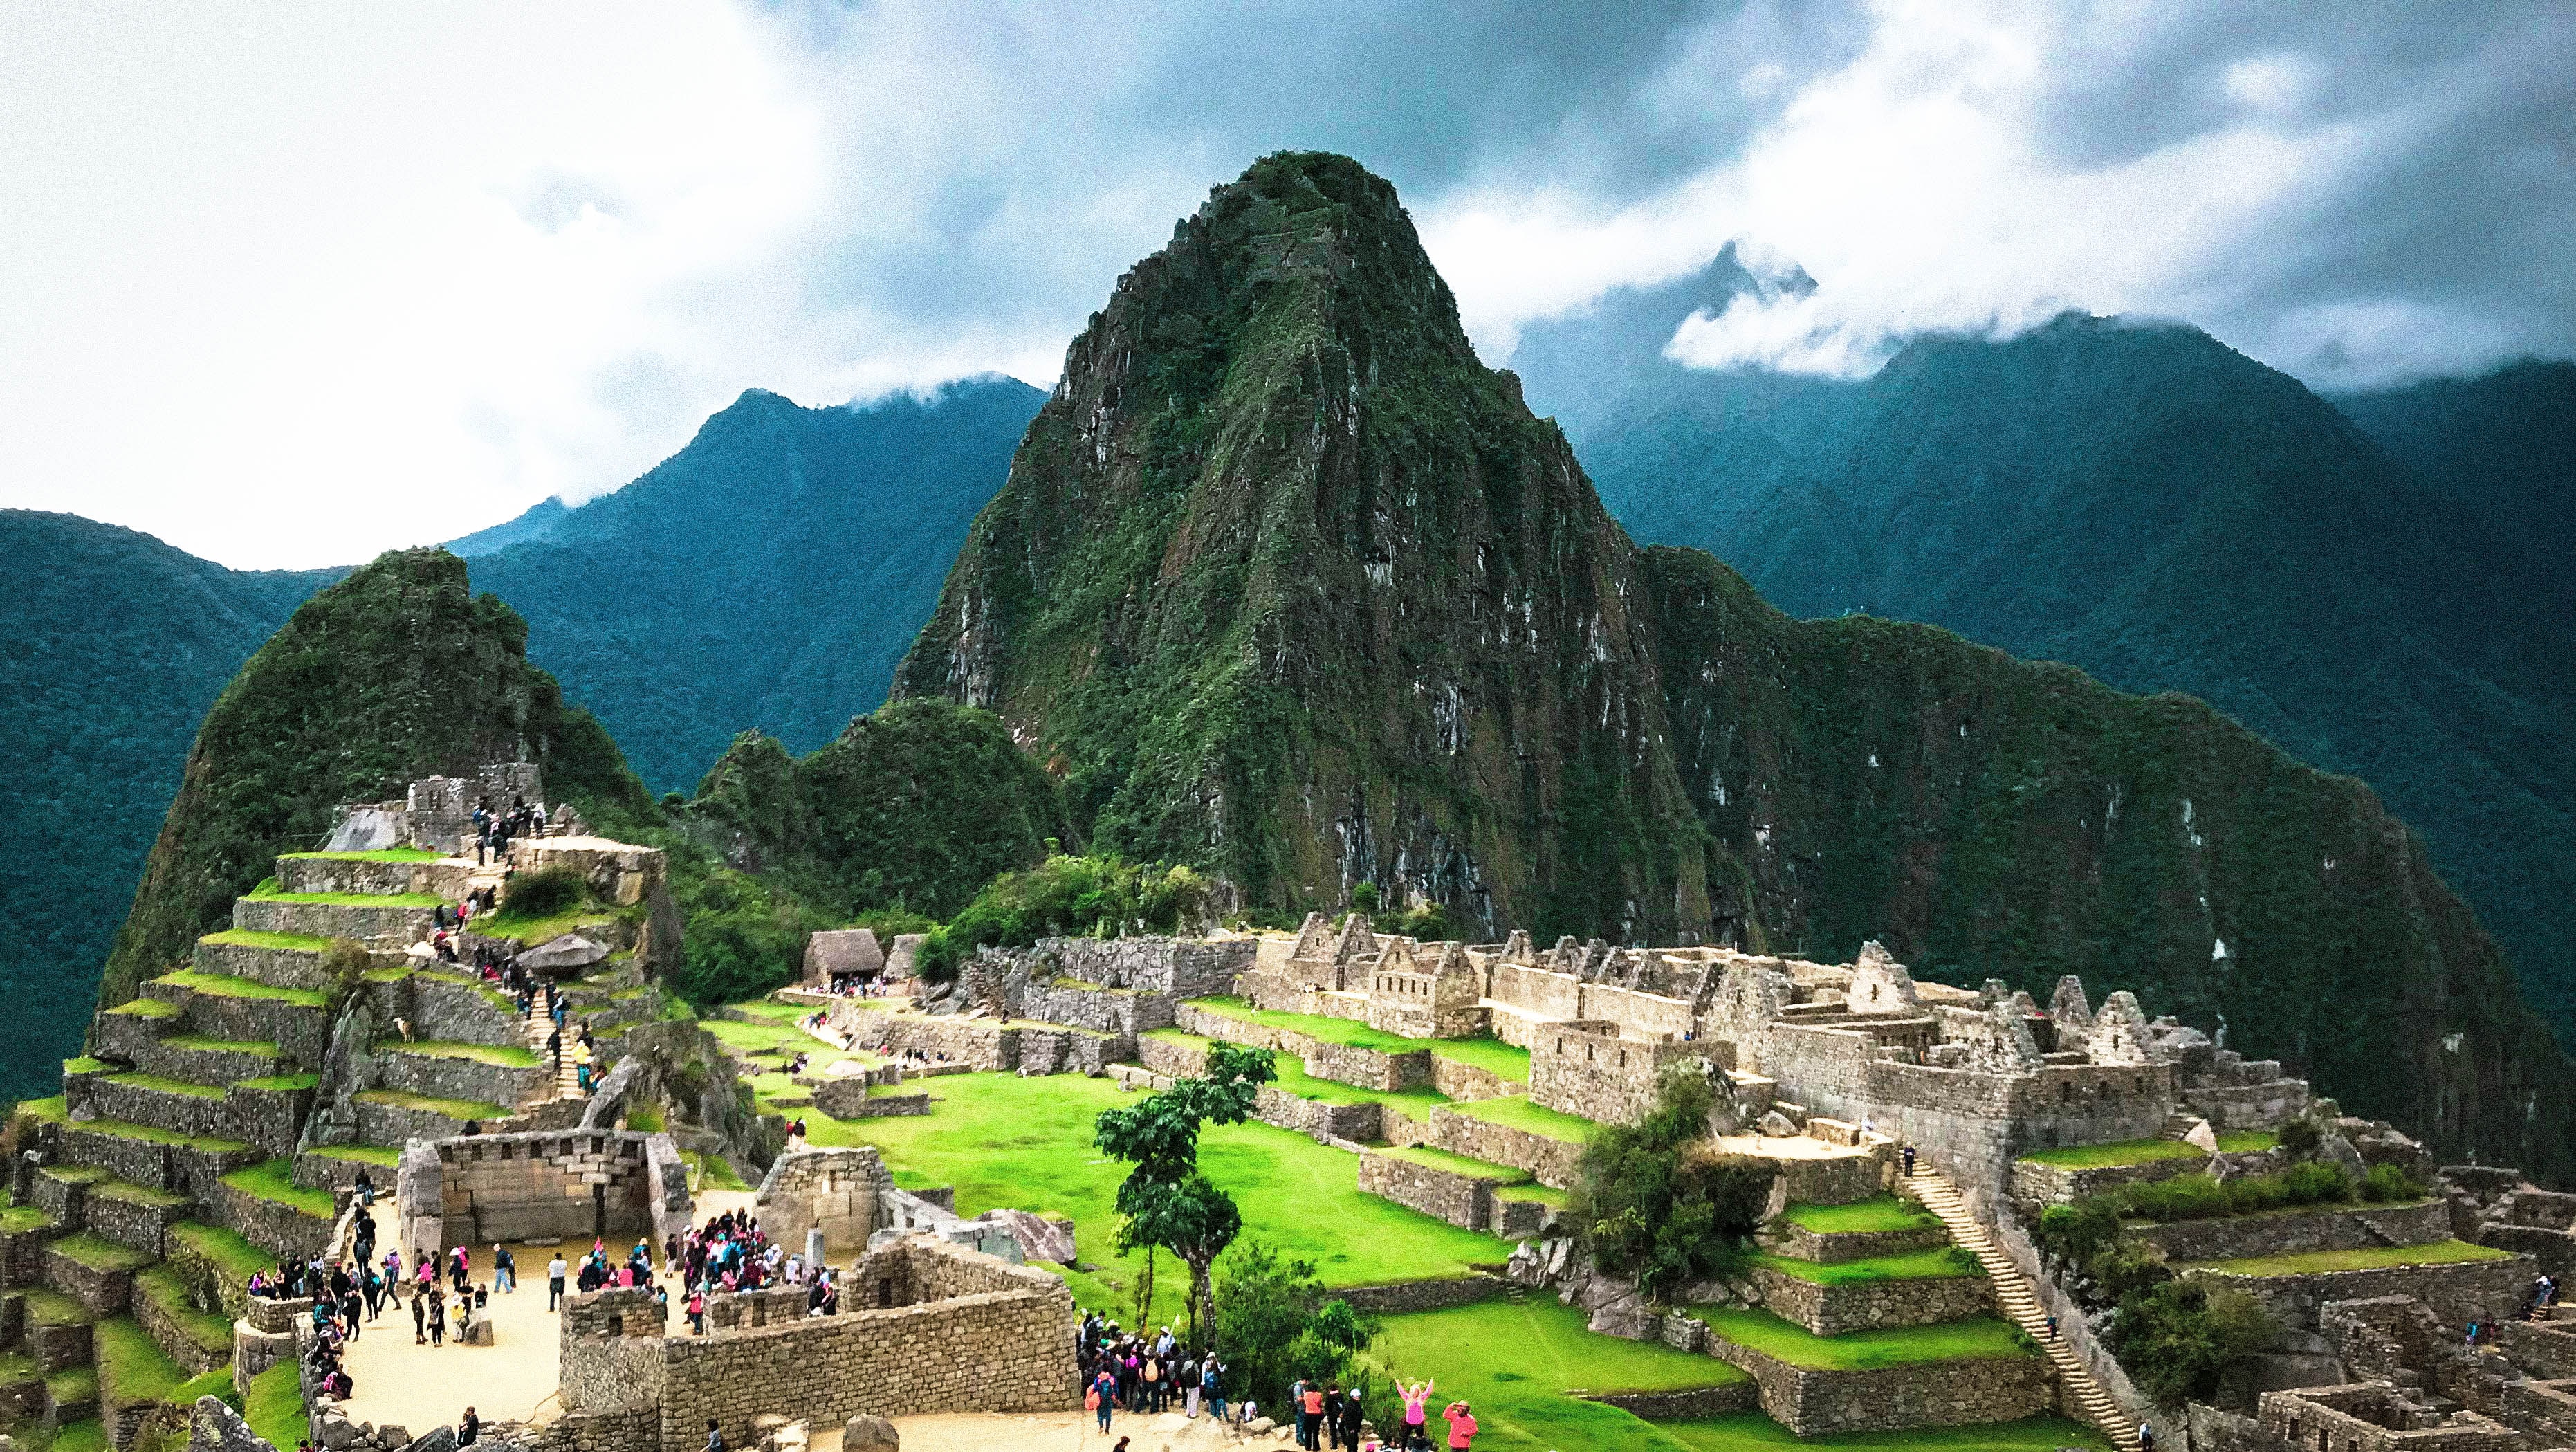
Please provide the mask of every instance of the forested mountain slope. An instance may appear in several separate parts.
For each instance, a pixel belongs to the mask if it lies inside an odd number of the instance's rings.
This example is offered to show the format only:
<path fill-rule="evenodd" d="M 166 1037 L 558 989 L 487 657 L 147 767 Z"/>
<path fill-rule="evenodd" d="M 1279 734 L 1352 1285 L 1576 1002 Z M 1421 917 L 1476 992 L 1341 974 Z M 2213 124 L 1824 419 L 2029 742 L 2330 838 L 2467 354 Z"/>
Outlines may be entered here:
<path fill-rule="evenodd" d="M 1844 955 L 1875 935 L 1924 971 L 1969 982 L 1996 975 L 2041 989 L 2063 971 L 2138 990 L 2150 1010 L 2228 1017 L 2231 1047 L 2291 1061 L 2355 1107 L 2559 1177 L 2570 1169 L 2567 1067 L 2497 949 L 2367 787 L 2311 769 L 2195 700 L 2122 696 L 2062 666 L 2024 663 L 1923 625 L 1792 621 L 1697 551 L 1637 551 L 1607 516 L 1558 432 L 1530 416 L 1514 379 L 1478 363 L 1392 189 L 1345 158 L 1282 154 L 1217 190 L 1164 251 L 1136 266 L 1083 335 L 898 676 L 897 692 L 989 705 L 1068 786 L 1071 811 L 1097 846 L 1218 868 L 1265 913 L 1338 903 L 1363 879 L 1397 903 L 1429 897 L 1486 935 L 1521 926 L 1650 942 L 1688 936 Z M 1853 542 L 1869 582 L 1905 578 L 1908 550 L 1965 547 L 1996 505 L 1930 505 L 1909 534 Z M 2158 517 L 2224 531 L 2260 527 L 2261 491 L 2218 520 L 2170 486 Z M 2350 568 L 2376 570 L 2387 553 L 2368 512 L 2328 537 Z M 2122 559 L 2120 528 L 2107 523 L 2063 546 L 2101 569 Z M 2260 487 L 2291 497 L 2315 486 L 2263 456 L 2247 467 Z M 2226 637 L 2240 597 L 2178 567 L 2175 577 L 2218 592 L 2204 634 Z M 2129 347 L 2134 330 L 2070 324 L 2074 338 Z M 2097 590 L 2079 621 L 2152 592 Z M 2326 409 L 2342 448 L 2376 452 Z M 2434 608 L 2419 633 L 2438 637 L 2454 620 Z M 2173 427 L 2225 426 L 2188 411 Z"/>

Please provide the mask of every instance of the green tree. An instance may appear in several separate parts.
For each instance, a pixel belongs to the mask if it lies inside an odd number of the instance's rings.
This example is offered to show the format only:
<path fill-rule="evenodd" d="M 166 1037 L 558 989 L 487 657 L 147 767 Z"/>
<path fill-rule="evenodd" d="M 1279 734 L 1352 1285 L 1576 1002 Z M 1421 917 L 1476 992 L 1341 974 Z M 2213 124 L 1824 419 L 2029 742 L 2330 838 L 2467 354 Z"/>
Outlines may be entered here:
<path fill-rule="evenodd" d="M 1714 1153 L 1707 1128 L 1715 1093 L 1705 1078 L 1685 1065 L 1665 1072 L 1653 1110 L 1633 1124 L 1602 1127 L 1583 1151 L 1571 1197 L 1571 1214 L 1597 1264 L 1613 1274 L 1634 1276 L 1648 1295 L 1660 1295 L 1714 1274 L 1743 1254 L 1743 1242 L 1760 1223 L 1775 1170 L 1767 1160 Z"/>
<path fill-rule="evenodd" d="M 1203 1074 L 1184 1078 L 1134 1104 L 1102 1111 L 1095 1120 L 1095 1144 L 1111 1157 L 1134 1166 L 1117 1193 L 1121 1248 L 1147 1250 L 1149 1279 L 1153 1247 L 1168 1249 L 1190 1267 L 1192 1279 L 1188 1302 L 1190 1333 L 1194 1344 L 1214 1321 L 1212 1266 L 1241 1230 L 1241 1216 L 1231 1199 L 1197 1172 L 1198 1139 L 1204 1124 L 1239 1124 L 1251 1113 L 1261 1086 L 1275 1078 L 1273 1055 L 1267 1050 L 1222 1043 L 1211 1045 Z"/>
<path fill-rule="evenodd" d="M 1328 1298 L 1311 1262 L 1287 1258 L 1263 1241 L 1243 1241 L 1224 1257 L 1223 1292 L 1214 1314 L 1218 1340 L 1225 1349 L 1228 1392 L 1238 1398 L 1248 1393 L 1266 1404 L 1275 1403 L 1295 1377 L 1348 1382 L 1366 1377 L 1358 1362 L 1382 1327 L 1340 1298 Z"/>

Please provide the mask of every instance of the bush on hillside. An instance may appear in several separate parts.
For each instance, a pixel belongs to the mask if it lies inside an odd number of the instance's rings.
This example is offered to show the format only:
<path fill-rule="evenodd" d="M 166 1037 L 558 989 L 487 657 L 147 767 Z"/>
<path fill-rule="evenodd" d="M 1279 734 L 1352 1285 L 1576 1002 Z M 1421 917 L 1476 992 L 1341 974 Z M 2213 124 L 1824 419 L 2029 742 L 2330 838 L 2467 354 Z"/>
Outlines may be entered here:
<path fill-rule="evenodd" d="M 2110 1349 L 2138 1386 L 2162 1406 L 2173 1407 L 2189 1400 L 2207 1401 L 2215 1392 L 2220 1374 L 2231 1361 L 2269 1345 L 2276 1331 L 2261 1304 L 2241 1290 L 2170 1280 L 2124 1298 L 2105 1335 Z"/>
<path fill-rule="evenodd" d="M 930 982 L 950 982 L 979 947 L 1024 947 L 1050 936 L 1119 936 L 1128 933 L 1196 932 L 1209 916 L 1214 896 L 1212 884 L 1191 867 L 1129 864 L 1114 857 L 1056 854 L 1034 868 L 997 876 L 953 919 L 924 943 L 917 971 Z"/>
<path fill-rule="evenodd" d="M 1746 1240 L 1761 1223 L 1775 1169 L 1768 1160 L 1714 1153 L 1707 1134 L 1715 1093 L 1704 1077 L 1684 1067 L 1665 1072 L 1654 1108 L 1636 1123 L 1598 1128 L 1581 1157 L 1571 1197 L 1571 1217 L 1598 1266 L 1615 1275 L 1633 1276 L 1650 1296 L 1660 1296 L 1715 1275 L 1746 1255 Z"/>
<path fill-rule="evenodd" d="M 589 892 L 584 878 L 568 866 L 556 865 L 511 877 L 501 907 L 501 916 L 523 920 L 542 919 L 570 911 L 583 901 Z"/>

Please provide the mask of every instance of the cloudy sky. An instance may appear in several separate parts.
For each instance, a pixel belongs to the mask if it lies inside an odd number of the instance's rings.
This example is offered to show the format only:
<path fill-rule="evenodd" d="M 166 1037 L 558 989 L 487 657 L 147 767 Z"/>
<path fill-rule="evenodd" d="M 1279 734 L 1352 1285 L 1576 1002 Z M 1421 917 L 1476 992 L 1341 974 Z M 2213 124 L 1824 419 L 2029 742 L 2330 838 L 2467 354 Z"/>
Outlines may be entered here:
<path fill-rule="evenodd" d="M 622 483 L 683 444 L 699 420 L 751 385 L 826 404 L 990 369 L 1051 383 L 1067 338 L 1179 215 L 1265 150 L 1347 150 L 1400 185 L 1489 362 L 1506 363 L 1520 325 L 1581 309 L 1605 289 L 1692 273 L 1727 243 L 1821 285 L 1679 324 L 1672 351 L 1689 362 L 1865 374 L 1912 330 L 2019 327 L 2066 306 L 2184 318 L 2318 386 L 2350 386 L 2576 350 L 2576 14 L 2571 4 L 1857 4 L 1103 5 L 576 3 L 0 7 L 0 503 L 110 519 L 238 567 L 318 566 L 471 531 L 554 493 L 578 500 Z"/>

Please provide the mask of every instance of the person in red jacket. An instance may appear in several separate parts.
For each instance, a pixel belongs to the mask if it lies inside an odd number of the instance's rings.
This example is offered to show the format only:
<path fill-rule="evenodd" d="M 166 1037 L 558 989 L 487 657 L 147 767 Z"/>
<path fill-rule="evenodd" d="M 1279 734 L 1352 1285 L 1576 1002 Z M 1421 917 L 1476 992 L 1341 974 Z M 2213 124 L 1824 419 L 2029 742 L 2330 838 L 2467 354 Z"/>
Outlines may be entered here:
<path fill-rule="evenodd" d="M 1443 1410 L 1449 1424 L 1448 1446 L 1455 1452 L 1467 1452 L 1478 1429 L 1467 1403 L 1463 1400 L 1451 1403 Z"/>

